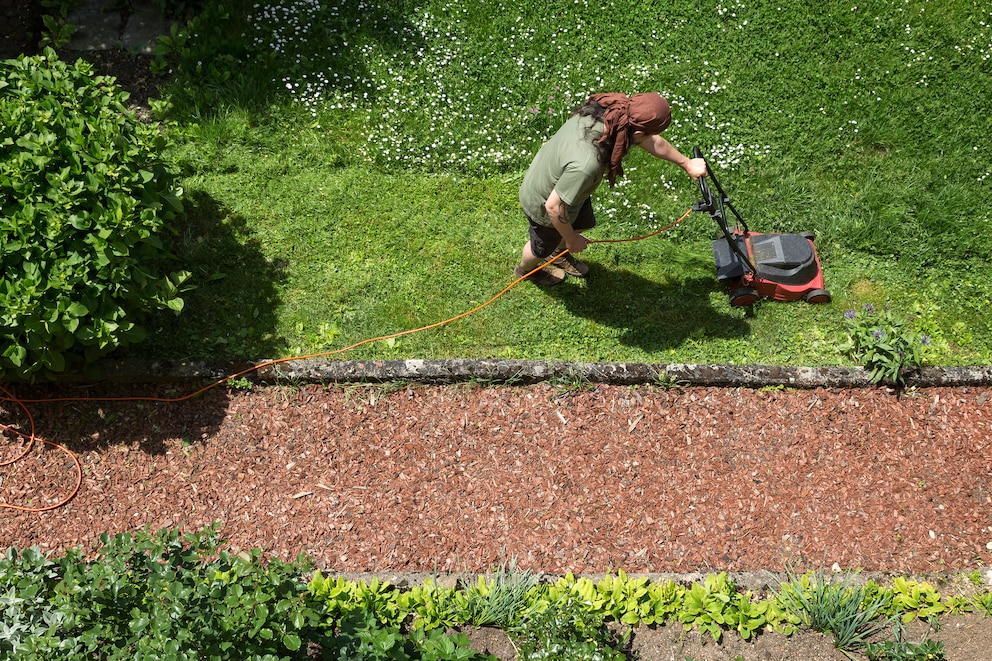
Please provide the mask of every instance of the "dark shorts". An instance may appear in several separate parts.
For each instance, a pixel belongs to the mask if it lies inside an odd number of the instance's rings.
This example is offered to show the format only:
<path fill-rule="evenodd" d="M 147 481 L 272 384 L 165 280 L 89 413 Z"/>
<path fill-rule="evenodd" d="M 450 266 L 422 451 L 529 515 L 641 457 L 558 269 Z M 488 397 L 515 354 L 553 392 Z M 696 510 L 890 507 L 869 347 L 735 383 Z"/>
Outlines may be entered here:
<path fill-rule="evenodd" d="M 535 257 L 542 258 L 548 258 L 559 245 L 562 237 L 556 229 L 539 224 L 528 218 L 529 222 L 529 234 L 531 250 Z M 591 198 L 587 198 L 580 209 L 577 217 L 572 226 L 577 231 L 582 231 L 590 229 L 595 226 L 596 220 L 592 207 Z"/>

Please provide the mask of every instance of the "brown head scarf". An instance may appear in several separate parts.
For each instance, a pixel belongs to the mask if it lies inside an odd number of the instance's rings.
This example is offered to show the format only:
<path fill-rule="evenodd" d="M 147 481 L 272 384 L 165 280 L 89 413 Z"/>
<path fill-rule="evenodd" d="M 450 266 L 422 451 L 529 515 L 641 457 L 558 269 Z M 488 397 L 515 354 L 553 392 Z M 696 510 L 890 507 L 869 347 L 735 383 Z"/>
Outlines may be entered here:
<path fill-rule="evenodd" d="M 617 178 L 623 173 L 622 160 L 630 148 L 631 139 L 633 131 L 641 131 L 647 134 L 660 134 L 669 126 L 671 119 L 671 111 L 667 100 L 659 94 L 653 92 L 637 94 L 630 97 L 620 93 L 606 93 L 589 96 L 589 101 L 594 101 L 604 108 L 604 132 L 600 142 L 615 139 L 608 170 L 609 186 L 613 186 Z"/>

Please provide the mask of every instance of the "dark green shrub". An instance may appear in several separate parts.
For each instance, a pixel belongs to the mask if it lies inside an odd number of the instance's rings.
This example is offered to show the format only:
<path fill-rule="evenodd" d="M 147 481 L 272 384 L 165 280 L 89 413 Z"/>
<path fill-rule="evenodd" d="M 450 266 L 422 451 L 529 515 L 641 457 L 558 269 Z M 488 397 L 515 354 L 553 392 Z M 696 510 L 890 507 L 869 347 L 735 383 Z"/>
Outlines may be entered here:
<path fill-rule="evenodd" d="M 125 106 L 126 96 L 109 77 L 95 76 L 91 65 L 81 60 L 69 66 L 48 48 L 43 55 L 0 62 L 0 296 L 0 375 L 21 377 L 75 369 L 123 345 L 141 340 L 145 334 L 139 325 L 152 309 L 182 310 L 180 288 L 189 273 L 160 274 L 161 262 L 168 254 L 161 237 L 182 207 L 174 175 L 161 156 L 167 143 L 157 127 L 140 123 Z"/>
<path fill-rule="evenodd" d="M 215 525 L 186 535 L 169 528 L 153 532 L 146 528 L 133 533 L 103 534 L 95 557 L 86 557 L 81 549 L 69 549 L 62 558 L 50 558 L 36 549 L 9 549 L 0 558 L 0 658 L 15 658 L 25 661 L 55 659 L 62 661 L 189 660 L 288 661 L 308 659 L 319 653 L 321 658 L 354 661 L 496 661 L 490 656 L 474 652 L 465 634 L 418 630 L 406 636 L 397 625 L 380 624 L 372 608 L 358 607 L 347 612 L 335 630 L 326 623 L 303 578 L 313 570 L 310 560 L 301 555 L 293 563 L 264 557 L 260 549 L 236 553 L 226 550 Z"/>

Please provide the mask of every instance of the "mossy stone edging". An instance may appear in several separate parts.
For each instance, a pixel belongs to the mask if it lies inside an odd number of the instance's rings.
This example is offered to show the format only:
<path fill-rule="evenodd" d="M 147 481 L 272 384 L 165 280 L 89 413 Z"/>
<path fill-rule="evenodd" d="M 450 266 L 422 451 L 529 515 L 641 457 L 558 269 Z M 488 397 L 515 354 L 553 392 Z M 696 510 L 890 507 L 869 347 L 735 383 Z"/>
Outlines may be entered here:
<path fill-rule="evenodd" d="M 888 587 L 896 577 L 928 584 L 940 591 L 955 595 L 992 590 L 992 568 L 986 568 L 982 575 L 982 585 L 976 586 L 969 576 L 970 572 L 958 571 L 946 571 L 915 575 L 891 574 L 879 572 L 858 572 L 853 575 L 852 585 L 863 585 L 870 581 Z M 422 572 L 338 572 L 328 569 L 323 571 L 326 578 L 340 578 L 356 584 L 362 582 L 369 584 L 374 580 L 381 584 L 386 583 L 398 589 L 421 586 L 427 578 L 442 587 L 455 587 L 460 584 L 474 585 L 479 576 L 489 576 L 470 572 L 437 574 Z M 728 572 L 724 572 L 740 592 L 764 593 L 788 581 L 787 572 L 763 571 Z M 686 572 L 682 573 L 664 572 L 634 573 L 627 574 L 628 579 L 635 580 L 646 578 L 652 585 L 672 581 L 680 585 L 690 585 L 703 582 L 707 577 L 721 572 L 715 570 L 708 572 Z M 615 577 L 616 573 L 581 573 L 574 575 L 576 579 L 586 579 L 596 583 L 610 576 Z M 563 576 L 541 573 L 542 582 L 555 582 Z M 852 573 L 841 571 L 837 575 L 847 575 Z"/>
<path fill-rule="evenodd" d="M 723 387 L 856 388 L 875 387 L 866 369 L 858 367 L 795 367 L 762 365 L 660 364 L 617 362 L 575 362 L 532 360 L 477 359 L 407 360 L 353 360 L 297 359 L 293 360 L 231 361 L 101 361 L 93 374 L 66 374 L 59 377 L 60 382 L 139 383 L 223 379 L 240 374 L 254 382 L 277 384 L 330 383 L 376 383 L 406 381 L 434 384 L 473 382 L 500 384 L 532 384 L 541 382 L 569 380 L 618 385 L 648 384 Z M 904 373 L 904 387 L 978 387 L 992 385 L 992 365 L 961 367 L 925 367 Z"/>

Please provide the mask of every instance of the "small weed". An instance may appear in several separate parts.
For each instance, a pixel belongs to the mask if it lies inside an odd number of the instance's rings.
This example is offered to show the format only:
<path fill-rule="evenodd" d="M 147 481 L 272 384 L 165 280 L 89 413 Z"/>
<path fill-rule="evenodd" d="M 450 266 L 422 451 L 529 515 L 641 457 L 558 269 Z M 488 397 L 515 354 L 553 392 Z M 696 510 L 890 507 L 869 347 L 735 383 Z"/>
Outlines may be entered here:
<path fill-rule="evenodd" d="M 967 597 L 960 595 L 950 595 L 944 599 L 944 603 L 947 613 L 958 615 L 973 611 L 973 605 L 972 600 Z"/>
<path fill-rule="evenodd" d="M 502 379 L 496 375 L 472 375 L 465 383 L 470 388 L 492 388 L 498 386 L 511 386 L 524 384 L 524 380 L 521 372 L 518 371 Z"/>
<path fill-rule="evenodd" d="M 863 652 L 869 661 L 945 661 L 943 643 L 939 641 L 928 640 L 926 633 L 920 642 L 916 643 L 907 640 L 903 625 L 897 622 L 894 626 L 894 640 L 875 643 L 868 643 L 864 645 Z"/>
<path fill-rule="evenodd" d="M 76 28 L 68 20 L 69 13 L 75 4 L 70 0 L 41 0 L 41 6 L 47 10 L 42 19 L 45 27 L 40 44 L 42 47 L 47 46 L 58 48 L 65 46 L 70 40 Z"/>
<path fill-rule="evenodd" d="M 227 385 L 234 390 L 247 391 L 251 391 L 255 384 L 246 376 L 241 376 L 228 380 Z"/>
<path fill-rule="evenodd" d="M 992 617 L 992 592 L 988 591 L 977 595 L 973 598 L 973 602 L 982 610 L 987 617 Z"/>
<path fill-rule="evenodd" d="M 680 380 L 674 377 L 666 370 L 662 370 L 657 373 L 653 382 L 652 381 L 652 386 L 663 390 L 678 389 L 684 388 L 688 386 L 689 382 L 685 380 Z"/>
<path fill-rule="evenodd" d="M 570 369 L 566 374 L 553 378 L 549 382 L 557 391 L 557 397 L 561 398 L 576 394 L 585 391 L 590 391 L 595 389 L 595 384 L 585 375 L 577 371 Z"/>

